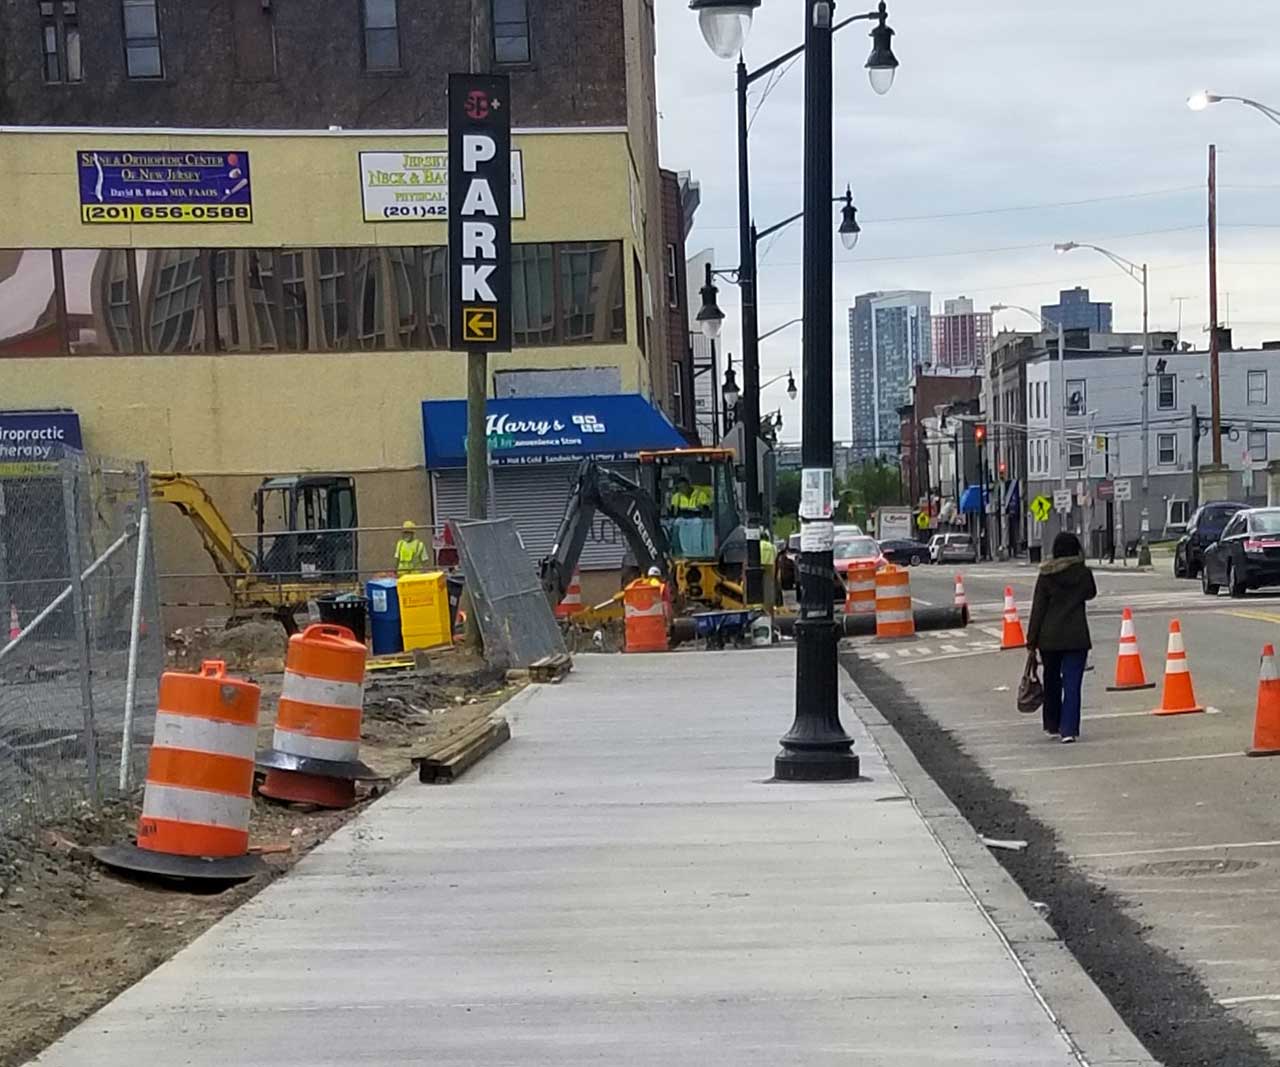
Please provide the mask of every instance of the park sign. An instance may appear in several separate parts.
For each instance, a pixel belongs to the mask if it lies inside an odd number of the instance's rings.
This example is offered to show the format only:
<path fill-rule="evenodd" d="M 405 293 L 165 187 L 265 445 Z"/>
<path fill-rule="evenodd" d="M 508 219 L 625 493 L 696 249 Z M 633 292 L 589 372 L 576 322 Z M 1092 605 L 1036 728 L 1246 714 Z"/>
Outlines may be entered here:
<path fill-rule="evenodd" d="M 449 119 L 448 138 L 450 346 L 453 350 L 480 351 L 511 351 L 511 156 L 509 78 L 501 75 L 450 74 L 449 79 Z"/>

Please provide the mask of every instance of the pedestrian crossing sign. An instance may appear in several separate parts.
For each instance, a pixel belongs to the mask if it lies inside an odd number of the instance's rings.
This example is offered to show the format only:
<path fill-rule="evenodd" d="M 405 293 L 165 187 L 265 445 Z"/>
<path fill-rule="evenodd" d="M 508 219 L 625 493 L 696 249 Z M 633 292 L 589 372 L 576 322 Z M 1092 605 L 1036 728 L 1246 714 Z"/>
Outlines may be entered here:
<path fill-rule="evenodd" d="M 1035 497 L 1030 503 L 1029 508 L 1034 518 L 1038 521 L 1043 522 L 1047 520 L 1052 510 L 1052 500 L 1042 494 Z"/>

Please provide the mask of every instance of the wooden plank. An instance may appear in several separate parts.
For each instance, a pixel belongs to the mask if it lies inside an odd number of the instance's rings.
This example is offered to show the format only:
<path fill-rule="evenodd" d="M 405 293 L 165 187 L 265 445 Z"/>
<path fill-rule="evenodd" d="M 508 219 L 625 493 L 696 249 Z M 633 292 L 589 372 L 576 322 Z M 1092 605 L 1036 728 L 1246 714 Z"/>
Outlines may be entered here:
<path fill-rule="evenodd" d="M 486 722 L 484 730 L 469 738 L 467 744 L 451 748 L 443 758 L 434 757 L 415 760 L 419 769 L 419 780 L 425 783 L 450 783 L 456 780 L 475 763 L 510 739 L 510 726 L 504 718 L 496 718 Z"/>

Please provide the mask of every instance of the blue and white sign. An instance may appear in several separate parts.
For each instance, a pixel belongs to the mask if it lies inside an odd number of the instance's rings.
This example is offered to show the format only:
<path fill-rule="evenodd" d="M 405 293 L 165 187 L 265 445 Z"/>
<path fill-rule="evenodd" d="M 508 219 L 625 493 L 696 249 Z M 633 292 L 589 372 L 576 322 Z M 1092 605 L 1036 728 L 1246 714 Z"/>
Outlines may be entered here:
<path fill-rule="evenodd" d="M 78 414 L 67 410 L 47 411 L 0 411 L 0 475 L 17 476 L 48 473 L 68 449 L 79 451 L 83 448 Z"/>
<path fill-rule="evenodd" d="M 245 223 L 252 222 L 252 190 L 247 151 L 80 150 L 77 154 L 82 222 L 92 224 L 186 222 L 213 223 L 220 222 Z"/>
<path fill-rule="evenodd" d="M 667 418 L 640 394 L 494 399 L 487 401 L 487 432 L 492 462 L 499 467 L 576 461 L 586 457 L 617 460 L 633 459 L 640 451 L 681 447 L 688 444 Z M 461 468 L 466 466 L 466 401 L 458 400 L 422 402 L 426 464 L 429 469 Z"/>

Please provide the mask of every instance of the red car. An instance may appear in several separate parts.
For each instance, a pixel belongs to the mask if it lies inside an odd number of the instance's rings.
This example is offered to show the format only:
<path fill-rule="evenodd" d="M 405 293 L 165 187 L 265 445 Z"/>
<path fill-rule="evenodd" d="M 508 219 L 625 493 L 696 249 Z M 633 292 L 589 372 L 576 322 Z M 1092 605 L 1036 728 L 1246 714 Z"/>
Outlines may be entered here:
<path fill-rule="evenodd" d="M 861 564 L 874 564 L 877 570 L 886 564 L 886 560 L 876 539 L 865 535 L 848 535 L 837 533 L 833 547 L 834 567 L 837 575 L 843 582 L 851 566 Z"/>

